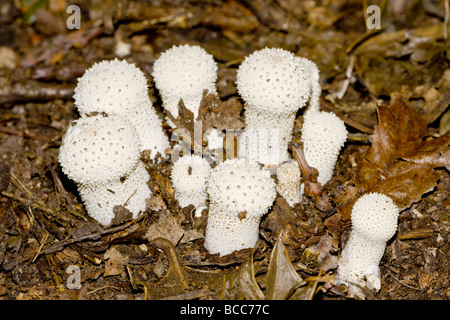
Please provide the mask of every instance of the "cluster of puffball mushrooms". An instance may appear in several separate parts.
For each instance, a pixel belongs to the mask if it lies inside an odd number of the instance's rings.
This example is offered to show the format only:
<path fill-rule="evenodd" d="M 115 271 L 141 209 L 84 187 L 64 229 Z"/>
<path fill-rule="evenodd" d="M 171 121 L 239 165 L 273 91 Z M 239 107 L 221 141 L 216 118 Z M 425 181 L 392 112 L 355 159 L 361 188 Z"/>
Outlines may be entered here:
<path fill-rule="evenodd" d="M 314 62 L 280 48 L 266 48 L 254 52 L 245 58 L 238 69 L 236 85 L 240 96 L 244 100 L 245 128 L 238 141 L 238 157 L 219 162 L 215 166 L 199 155 L 185 153 L 174 161 L 171 176 L 175 197 L 181 207 L 195 206 L 195 216 L 200 216 L 205 208 L 208 212 L 204 246 L 212 254 L 227 255 L 236 250 L 255 247 L 258 239 L 260 218 L 269 211 L 278 193 L 292 206 L 301 201 L 303 186 L 299 165 L 293 160 L 288 152 L 297 111 L 305 107 L 301 136 L 305 157 L 309 165 L 319 170 L 318 180 L 323 186 L 331 178 L 340 151 L 347 139 L 345 124 L 334 114 L 318 110 L 321 91 L 318 68 Z M 129 210 L 135 219 L 146 211 L 146 203 L 153 195 L 147 184 L 150 178 L 140 154 L 149 149 L 152 160 L 168 156 L 166 149 L 170 147 L 169 139 L 162 129 L 163 120 L 174 127 L 170 119 L 160 119 L 149 98 L 147 80 L 142 71 L 133 64 L 116 59 L 96 63 L 79 78 L 74 93 L 75 106 L 81 115 L 68 128 L 62 140 L 59 159 L 63 172 L 77 184 L 79 193 L 88 214 L 104 226 L 109 225 L 114 217 L 113 207 L 119 205 Z M 364 297 L 359 286 L 380 290 L 380 276 L 379 265 L 387 242 L 396 232 L 398 211 L 390 198 L 381 194 L 366 194 L 355 203 L 352 214 L 353 229 L 339 261 L 338 274 L 340 281 L 350 287 L 350 294 Z M 172 46 L 154 62 L 152 75 L 166 111 L 176 119 L 180 100 L 197 118 L 203 92 L 216 93 L 217 65 L 213 57 L 200 47 L 187 45 Z"/>

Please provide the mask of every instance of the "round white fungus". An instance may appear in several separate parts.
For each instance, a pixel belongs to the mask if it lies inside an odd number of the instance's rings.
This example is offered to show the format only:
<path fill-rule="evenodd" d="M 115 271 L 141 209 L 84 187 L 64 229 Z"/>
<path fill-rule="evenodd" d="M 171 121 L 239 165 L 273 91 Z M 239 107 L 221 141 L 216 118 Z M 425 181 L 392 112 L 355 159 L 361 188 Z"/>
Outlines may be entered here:
<path fill-rule="evenodd" d="M 317 169 L 319 173 L 318 180 L 322 186 L 333 176 L 334 169 L 339 153 L 347 138 L 347 131 L 344 122 L 334 114 L 328 112 L 319 111 L 315 112 L 308 112 L 304 117 L 301 135 L 301 139 L 303 143 L 305 158 L 309 165 Z"/>
<path fill-rule="evenodd" d="M 150 178 L 140 159 L 140 140 L 134 128 L 122 117 L 113 115 L 109 116 L 97 115 L 76 120 L 70 125 L 63 137 L 59 153 L 59 161 L 63 171 L 68 177 L 76 182 L 83 202 L 89 215 L 105 226 L 109 224 L 114 216 L 112 208 L 116 205 L 121 205 L 130 210 L 135 218 L 145 207 L 145 199 L 150 197 L 151 193 L 146 183 Z"/>
<path fill-rule="evenodd" d="M 300 202 L 301 194 L 301 174 L 299 166 L 297 161 L 283 163 L 279 166 L 276 171 L 277 180 L 277 191 L 288 203 L 292 208 L 295 204 Z"/>
<path fill-rule="evenodd" d="M 225 255 L 237 250 L 254 247 L 258 239 L 260 219 L 272 205 L 276 195 L 275 184 L 268 171 L 260 168 L 256 162 L 243 159 L 231 159 L 218 164 L 212 171 L 207 184 L 207 191 L 209 195 L 210 204 L 205 237 L 205 248 L 212 254 L 217 253 Z"/>
<path fill-rule="evenodd" d="M 148 94 L 147 80 L 143 72 L 133 64 L 126 62 L 128 61 L 115 59 L 111 61 L 106 60 L 95 64 L 85 72 L 83 76 L 78 79 L 78 83 L 74 91 L 74 96 L 75 104 L 82 117 L 98 113 L 115 114 L 125 117 L 135 128 L 140 137 L 141 143 L 141 151 L 147 150 L 151 150 L 151 158 L 154 159 L 158 151 L 164 158 L 165 154 L 164 150 L 169 146 L 169 139 L 164 133 L 162 129 L 162 120 L 158 118 L 157 113 L 150 100 Z"/>
<path fill-rule="evenodd" d="M 195 206 L 196 210 L 196 216 L 201 216 L 201 211 L 206 205 L 207 196 L 206 191 L 206 183 L 209 177 L 211 168 L 208 162 L 200 156 L 196 155 L 185 155 L 177 159 L 173 166 L 171 174 L 171 178 L 174 190 L 175 199 L 177 199 L 181 207 L 186 207 L 191 204 Z"/>
<path fill-rule="evenodd" d="M 198 46 L 191 46 L 187 44 L 183 45 L 175 46 L 161 53 L 161 55 L 155 62 L 153 66 L 153 76 L 156 88 L 159 90 L 163 103 L 164 108 L 176 119 L 179 113 L 178 106 L 181 99 L 187 109 L 193 113 L 195 121 L 198 115 L 198 111 L 203 94 L 205 90 L 211 93 L 216 93 L 217 69 L 217 65 L 212 55 L 208 54 L 204 49 Z"/>
<path fill-rule="evenodd" d="M 245 59 L 239 67 L 237 74 L 237 88 L 240 95 L 245 102 L 245 131 L 241 136 L 239 143 L 239 157 L 246 157 L 267 165 L 276 165 L 289 160 L 288 144 L 291 140 L 297 110 L 304 107 L 310 98 L 312 90 L 311 70 L 313 62 L 305 58 L 298 57 L 290 52 L 280 48 L 266 48 L 254 52 Z"/>
<path fill-rule="evenodd" d="M 381 287 L 379 265 L 384 253 L 387 241 L 393 237 L 397 229 L 399 209 L 397 208 L 392 199 L 385 195 L 377 193 L 369 193 L 364 195 L 355 202 L 351 214 L 352 228 L 349 239 L 345 245 L 338 263 L 337 278 L 349 287 L 350 291 L 350 296 L 357 296 L 364 299 L 363 291 L 357 285 L 371 289 L 379 290 Z"/>

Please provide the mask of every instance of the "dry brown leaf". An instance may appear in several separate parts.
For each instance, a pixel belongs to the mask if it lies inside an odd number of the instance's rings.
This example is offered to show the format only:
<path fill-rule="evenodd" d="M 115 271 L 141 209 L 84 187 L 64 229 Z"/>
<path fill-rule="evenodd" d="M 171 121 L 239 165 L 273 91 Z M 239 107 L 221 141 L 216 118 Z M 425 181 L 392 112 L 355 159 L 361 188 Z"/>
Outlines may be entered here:
<path fill-rule="evenodd" d="M 421 143 L 421 138 L 427 133 L 427 125 L 420 115 L 411 109 L 402 100 L 398 99 L 389 106 L 380 106 L 378 109 L 379 124 L 375 127 L 374 132 L 371 136 L 372 147 L 366 153 L 365 158 L 369 163 L 376 165 L 382 172 L 388 166 L 391 161 L 404 155 L 410 154 L 416 150 Z M 369 184 L 369 188 L 372 186 Z"/>
<path fill-rule="evenodd" d="M 434 167 L 445 167 L 450 171 L 450 131 L 437 138 L 433 139 L 423 142 L 421 146 L 413 154 L 401 157 L 403 160 L 423 165 L 428 165 Z"/>
<path fill-rule="evenodd" d="M 368 192 L 375 192 L 382 193 L 392 198 L 400 210 L 407 208 L 415 202 L 419 201 L 424 193 L 431 191 L 437 183 L 438 176 L 434 169 L 439 167 L 448 166 L 450 158 L 449 139 L 447 135 L 423 142 L 423 138 L 427 132 L 427 123 L 421 116 L 400 99 L 396 99 L 389 107 L 381 106 L 378 110 L 379 122 L 370 138 L 372 145 L 367 151 L 361 163 L 359 171 L 356 177 L 361 194 Z M 344 221 L 349 220 L 352 206 L 356 199 L 345 199 L 349 202 L 338 208 Z"/>
<path fill-rule="evenodd" d="M 284 300 L 288 298 L 292 295 L 296 288 L 300 287 L 306 284 L 300 276 L 295 270 L 289 258 L 281 236 L 280 235 L 272 251 L 269 264 L 266 283 L 266 292 L 265 290 L 266 299 L 271 300 Z"/>

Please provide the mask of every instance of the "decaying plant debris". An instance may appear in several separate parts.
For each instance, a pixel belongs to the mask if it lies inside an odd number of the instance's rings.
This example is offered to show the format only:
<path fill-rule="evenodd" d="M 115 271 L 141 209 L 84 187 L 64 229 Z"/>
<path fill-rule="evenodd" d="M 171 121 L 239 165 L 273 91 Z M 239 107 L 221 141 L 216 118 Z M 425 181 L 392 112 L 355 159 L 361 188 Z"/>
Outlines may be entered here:
<path fill-rule="evenodd" d="M 1 2 L 0 34 L 0 299 L 346 299 L 345 288 L 337 286 L 334 280 L 337 258 L 350 230 L 349 213 L 353 202 L 365 192 L 376 191 L 390 195 L 401 209 L 398 232 L 389 243 L 381 263 L 382 291 L 366 296 L 375 299 L 450 299 L 449 259 L 450 155 L 449 105 L 450 101 L 450 40 L 445 28 L 445 1 L 395 1 L 396 6 L 377 1 L 383 6 L 382 29 L 371 32 L 365 28 L 364 1 L 293 1 L 289 0 L 225 1 L 206 0 L 192 1 L 76 1 L 82 12 L 81 29 L 65 29 L 66 7 L 73 2 L 64 0 L 20 1 L 7 0 Z M 333 179 L 324 186 L 316 185 L 313 168 L 303 167 L 311 187 L 302 202 L 292 208 L 279 195 L 260 225 L 260 241 L 256 247 L 221 257 L 209 254 L 202 245 L 208 211 L 195 218 L 193 207 L 181 208 L 176 201 L 169 177 L 172 165 L 170 158 L 155 162 L 145 152 L 142 157 L 151 176 L 149 185 L 154 194 L 141 218 L 132 221 L 128 212 L 120 206 L 115 208 L 116 217 L 110 226 L 104 228 L 87 216 L 73 183 L 62 174 L 57 158 L 61 138 L 70 122 L 77 117 L 72 97 L 77 78 L 94 62 L 116 58 L 115 48 L 118 43 L 129 43 L 132 52 L 124 57 L 142 69 L 148 77 L 153 104 L 162 111 L 160 99 L 151 79 L 152 64 L 161 52 L 178 43 L 198 44 L 214 56 L 219 65 L 218 96 L 205 95 L 199 112 L 203 132 L 211 128 L 239 130 L 244 127 L 243 106 L 235 87 L 236 68 L 245 56 L 266 46 L 284 48 L 316 62 L 321 72 L 323 110 L 335 112 L 348 126 L 350 137 L 339 158 Z M 193 115 L 181 103 L 177 126 L 192 134 L 195 129 Z M 300 111 L 295 127 L 292 148 L 295 158 L 301 161 L 300 129 L 302 116 Z M 71 274 L 65 271 L 72 265 L 79 266 L 81 285 L 77 290 L 68 288 Z M 224 145 L 228 155 L 234 152 L 231 145 Z M 205 149 L 205 141 L 196 141 L 197 147 Z"/>

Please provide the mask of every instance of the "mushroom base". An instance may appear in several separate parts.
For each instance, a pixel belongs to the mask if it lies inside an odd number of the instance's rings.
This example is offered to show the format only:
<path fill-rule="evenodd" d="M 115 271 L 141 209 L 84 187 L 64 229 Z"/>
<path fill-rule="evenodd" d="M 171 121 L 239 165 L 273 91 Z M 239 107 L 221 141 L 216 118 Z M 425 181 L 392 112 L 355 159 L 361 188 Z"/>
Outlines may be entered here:
<path fill-rule="evenodd" d="M 132 172 L 126 177 L 124 181 L 113 181 L 106 184 L 95 185 L 89 184 L 79 185 L 79 193 L 82 199 L 88 214 L 104 226 L 109 225 L 114 217 L 113 207 L 117 205 L 120 205 L 127 209 L 133 214 L 133 218 L 137 218 L 141 212 L 146 211 L 146 199 L 151 198 L 151 192 L 147 184 L 150 177 L 142 162 L 138 162 L 138 164 Z"/>
<path fill-rule="evenodd" d="M 253 248 L 257 243 L 259 231 L 259 219 L 250 216 L 240 219 L 237 213 L 232 215 L 228 212 L 219 211 L 213 204 L 211 204 L 206 229 L 204 247 L 212 254 L 219 253 L 221 256 L 229 254 L 236 250 L 240 250 L 246 248 Z"/>

